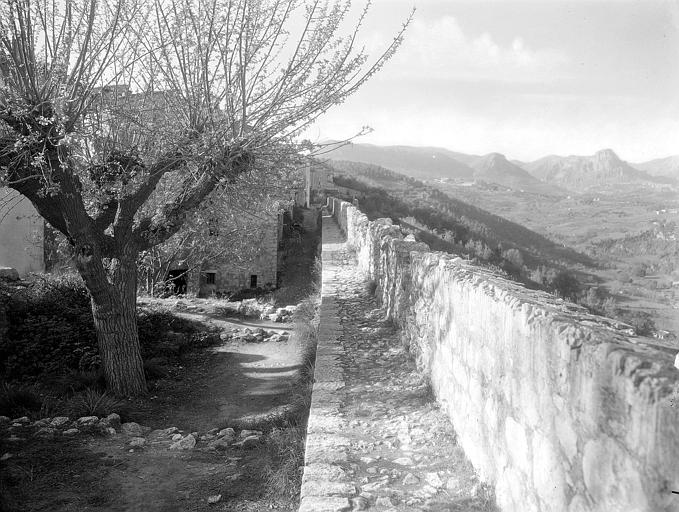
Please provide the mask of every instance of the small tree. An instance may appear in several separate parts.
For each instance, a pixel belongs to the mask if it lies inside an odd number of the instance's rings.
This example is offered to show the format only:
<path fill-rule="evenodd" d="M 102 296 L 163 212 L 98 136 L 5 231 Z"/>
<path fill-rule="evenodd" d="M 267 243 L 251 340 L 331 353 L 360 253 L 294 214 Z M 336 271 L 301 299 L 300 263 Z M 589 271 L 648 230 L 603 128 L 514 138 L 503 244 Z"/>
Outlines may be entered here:
<path fill-rule="evenodd" d="M 338 1 L 222 0 L 60 0 L 0 0 L 0 181 L 27 197 L 41 214 L 70 243 L 76 267 L 89 290 L 103 368 L 109 388 L 116 394 L 133 395 L 146 393 L 135 318 L 138 254 L 168 240 L 183 227 L 189 216 L 214 190 L 229 191 L 242 175 L 257 172 L 275 173 L 298 157 L 300 148 L 294 137 L 329 108 L 340 103 L 374 74 L 399 47 L 407 22 L 382 54 L 370 63 L 364 51 L 357 48 L 358 31 L 367 13 L 363 11 L 353 29 L 343 36 L 341 28 L 349 13 L 349 5 Z"/>

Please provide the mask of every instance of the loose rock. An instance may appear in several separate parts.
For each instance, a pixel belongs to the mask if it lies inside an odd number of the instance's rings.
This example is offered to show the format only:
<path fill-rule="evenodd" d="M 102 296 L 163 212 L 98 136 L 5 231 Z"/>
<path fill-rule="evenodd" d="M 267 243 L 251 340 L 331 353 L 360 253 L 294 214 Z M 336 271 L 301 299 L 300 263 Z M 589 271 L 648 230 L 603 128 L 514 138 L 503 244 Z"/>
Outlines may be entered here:
<path fill-rule="evenodd" d="M 209 496 L 207 500 L 208 504 L 214 504 L 218 503 L 221 499 L 222 495 L 216 495 L 212 496 Z"/>
<path fill-rule="evenodd" d="M 196 444 L 196 438 L 191 434 L 190 434 L 169 446 L 169 450 L 189 450 L 194 448 Z"/>
<path fill-rule="evenodd" d="M 95 425 L 99 420 L 100 419 L 96 416 L 84 416 L 86 417 L 81 417 L 76 420 L 76 425 L 82 428 L 83 427 L 91 427 Z"/>
<path fill-rule="evenodd" d="M 59 428 L 64 426 L 69 423 L 70 420 L 69 417 L 61 416 L 59 417 L 55 417 L 51 420 L 50 424 L 52 427 Z"/>
<path fill-rule="evenodd" d="M 128 445 L 131 447 L 141 447 L 145 445 L 146 443 L 146 439 L 142 437 L 134 437 L 129 440 Z"/>
<path fill-rule="evenodd" d="M 127 435 L 133 437 L 142 437 L 144 434 L 144 430 L 140 424 L 133 422 L 128 422 L 121 425 L 122 432 Z"/>

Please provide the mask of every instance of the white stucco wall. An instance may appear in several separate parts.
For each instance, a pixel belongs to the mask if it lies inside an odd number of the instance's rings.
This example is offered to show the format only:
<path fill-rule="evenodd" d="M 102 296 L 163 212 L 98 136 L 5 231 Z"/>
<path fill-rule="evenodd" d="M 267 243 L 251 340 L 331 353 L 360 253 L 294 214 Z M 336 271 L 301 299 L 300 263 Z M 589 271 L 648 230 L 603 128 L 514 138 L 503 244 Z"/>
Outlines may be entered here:
<path fill-rule="evenodd" d="M 14 267 L 22 277 L 31 272 L 39 272 L 44 271 L 44 222 L 30 202 L 15 192 L 6 188 L 0 188 L 0 267 Z"/>

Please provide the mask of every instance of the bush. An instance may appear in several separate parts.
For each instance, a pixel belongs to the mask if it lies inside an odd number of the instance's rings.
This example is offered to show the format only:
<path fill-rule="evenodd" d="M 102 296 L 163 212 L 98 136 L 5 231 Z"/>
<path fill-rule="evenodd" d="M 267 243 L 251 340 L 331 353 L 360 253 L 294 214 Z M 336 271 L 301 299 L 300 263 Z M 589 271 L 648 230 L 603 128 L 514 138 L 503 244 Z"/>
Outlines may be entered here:
<path fill-rule="evenodd" d="M 0 414 L 12 418 L 26 415 L 34 411 L 39 410 L 42 404 L 42 400 L 38 393 L 29 388 L 15 386 L 7 383 L 3 383 L 0 387 Z"/>
<path fill-rule="evenodd" d="M 72 274 L 39 276 L 29 287 L 11 291 L 7 314 L 9 322 L 7 334 L 0 342 L 0 376 L 7 380 L 38 379 L 52 381 L 62 390 L 80 391 L 88 387 L 101 387 L 100 359 L 88 292 L 79 276 Z M 138 309 L 138 330 L 143 358 L 149 358 L 161 355 L 179 356 L 181 352 L 194 347 L 202 347 L 215 341 L 205 335 L 199 334 L 201 328 L 198 323 L 174 315 L 170 310 L 160 307 L 143 307 Z M 178 343 L 179 336 L 170 336 L 171 332 L 186 334 Z"/>
<path fill-rule="evenodd" d="M 112 413 L 120 413 L 125 407 L 125 402 L 97 389 L 89 388 L 83 392 L 76 394 L 68 401 L 67 408 L 70 417 L 95 416 L 104 417 Z"/>
<path fill-rule="evenodd" d="M 272 464 L 266 466 L 264 470 L 269 493 L 273 496 L 293 499 L 297 496 L 301 483 L 300 467 L 304 465 L 305 429 L 298 426 L 288 426 L 273 429 L 267 439 L 266 449 Z"/>
<path fill-rule="evenodd" d="M 46 276 L 38 278 L 28 287 L 13 294 L 9 303 L 7 314 L 9 321 L 7 336 L 0 342 L 0 359 L 2 363 L 2 374 L 9 379 L 16 379 L 52 373 L 61 373 L 67 370 L 94 370 L 100 365 L 96 340 L 96 335 L 91 313 L 89 295 L 80 278 L 71 274 L 58 276 Z"/>

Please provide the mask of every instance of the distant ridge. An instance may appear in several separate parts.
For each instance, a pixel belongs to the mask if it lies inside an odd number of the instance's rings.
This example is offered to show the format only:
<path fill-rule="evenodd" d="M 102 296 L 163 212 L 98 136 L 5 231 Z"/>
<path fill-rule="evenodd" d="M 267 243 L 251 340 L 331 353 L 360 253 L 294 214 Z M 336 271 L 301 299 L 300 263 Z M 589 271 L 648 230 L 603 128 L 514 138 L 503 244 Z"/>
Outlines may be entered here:
<path fill-rule="evenodd" d="M 499 153 L 492 153 L 483 156 L 462 153 L 439 147 L 421 147 L 400 145 L 384 146 L 352 142 L 324 155 L 328 159 L 336 161 L 340 160 L 371 164 L 393 170 L 414 178 L 427 180 L 444 179 L 468 181 L 475 180 L 539 194 L 559 196 L 574 192 L 601 191 L 621 186 L 643 186 L 676 185 L 679 180 L 679 155 L 637 164 L 630 164 L 620 159 L 612 149 L 604 149 L 590 156 L 566 156 L 550 155 L 531 162 L 511 161 Z"/>
<path fill-rule="evenodd" d="M 554 184 L 573 191 L 582 192 L 593 189 L 598 189 L 611 186 L 637 184 L 667 184 L 673 181 L 665 177 L 652 176 L 645 172 L 634 168 L 628 163 L 623 161 L 610 149 L 603 149 L 590 156 L 570 156 L 564 157 L 553 155 L 547 156 L 533 162 L 524 163 L 523 168 L 535 177 L 546 183 Z"/>
<path fill-rule="evenodd" d="M 507 160 L 504 155 L 497 153 L 491 153 L 478 159 L 473 165 L 475 170 L 474 177 L 477 180 L 481 180 L 506 186 L 515 190 L 531 192 L 547 195 L 566 195 L 563 190 L 553 185 L 542 182 L 517 165 Z"/>
<path fill-rule="evenodd" d="M 402 146 L 382 146 L 354 143 L 343 146 L 323 156 L 332 160 L 340 160 L 367 163 L 391 169 L 419 179 L 439 179 L 443 178 L 462 179 L 472 179 L 474 171 L 471 167 L 450 155 L 450 151 L 437 148 Z"/>
<path fill-rule="evenodd" d="M 655 159 L 645 162 L 630 164 L 635 168 L 644 171 L 653 176 L 663 176 L 673 178 L 679 181 L 679 155 L 675 155 L 663 158 Z"/>

